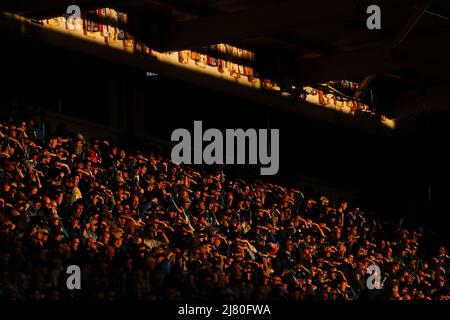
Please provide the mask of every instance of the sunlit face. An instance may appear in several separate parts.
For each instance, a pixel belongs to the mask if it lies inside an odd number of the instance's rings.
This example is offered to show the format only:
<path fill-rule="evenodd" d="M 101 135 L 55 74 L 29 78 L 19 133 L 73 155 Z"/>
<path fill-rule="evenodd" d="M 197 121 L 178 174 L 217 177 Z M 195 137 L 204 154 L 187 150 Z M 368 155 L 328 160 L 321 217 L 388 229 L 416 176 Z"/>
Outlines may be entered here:
<path fill-rule="evenodd" d="M 80 181 L 80 177 L 78 175 L 74 176 L 74 177 L 72 181 L 75 186 L 79 186 L 78 185 Z"/>
<path fill-rule="evenodd" d="M 117 239 L 114 241 L 114 245 L 117 247 L 121 247 L 122 245 L 122 239 Z"/>
<path fill-rule="evenodd" d="M 139 203 L 139 197 L 135 196 L 133 196 L 133 200 L 132 205 L 134 207 L 138 207 Z"/>
<path fill-rule="evenodd" d="M 42 204 L 40 200 L 35 202 L 34 201 L 33 205 L 35 209 L 39 210 L 41 208 Z"/>
<path fill-rule="evenodd" d="M 52 202 L 48 197 L 44 197 L 44 206 L 45 208 L 50 210 L 51 208 L 52 210 Z"/>
<path fill-rule="evenodd" d="M 11 189 L 11 185 L 7 183 L 6 183 L 4 184 L 3 185 L 3 191 L 7 193 L 8 191 L 9 193 Z"/>

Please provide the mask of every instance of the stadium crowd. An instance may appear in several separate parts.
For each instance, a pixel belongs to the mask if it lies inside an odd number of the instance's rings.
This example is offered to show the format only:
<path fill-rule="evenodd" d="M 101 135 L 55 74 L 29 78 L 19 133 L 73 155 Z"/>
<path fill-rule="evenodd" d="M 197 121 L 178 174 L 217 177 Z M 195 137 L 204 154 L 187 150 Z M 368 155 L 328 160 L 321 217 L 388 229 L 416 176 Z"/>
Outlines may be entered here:
<path fill-rule="evenodd" d="M 450 296 L 449 285 L 450 260 L 445 247 L 432 242 L 422 227 L 407 227 L 402 218 L 396 217 L 394 221 L 364 212 L 344 201 L 334 208 L 325 196 L 315 199 L 306 196 L 299 190 L 256 180 L 252 182 L 229 178 L 221 169 L 211 174 L 188 166 L 174 164 L 157 153 L 122 149 L 103 139 L 86 139 L 80 134 L 55 136 L 42 142 L 36 138 L 36 125 L 32 119 L 15 123 L 3 122 L 0 126 L 0 300 L 55 300 L 78 299 L 113 300 L 119 299 L 274 300 L 282 299 L 297 300 L 311 299 L 320 300 L 386 299 L 400 300 L 448 300 Z M 82 290 L 68 290 L 66 286 L 66 268 L 73 264 L 81 266 Z M 381 270 L 380 289 L 369 290 L 367 282 L 370 278 L 367 268 L 375 263 Z"/>

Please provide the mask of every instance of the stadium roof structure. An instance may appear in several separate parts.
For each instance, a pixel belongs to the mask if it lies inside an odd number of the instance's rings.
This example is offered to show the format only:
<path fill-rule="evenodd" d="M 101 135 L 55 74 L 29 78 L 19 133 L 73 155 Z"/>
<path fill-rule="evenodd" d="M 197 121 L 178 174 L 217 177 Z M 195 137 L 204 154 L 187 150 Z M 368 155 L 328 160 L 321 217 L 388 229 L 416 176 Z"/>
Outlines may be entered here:
<path fill-rule="evenodd" d="M 82 9 L 108 7 L 125 12 L 141 20 L 140 35 L 148 40 L 152 47 L 161 52 L 175 51 L 221 43 L 227 43 L 256 52 L 260 72 L 280 81 L 293 81 L 307 85 L 345 79 L 361 83 L 355 94 L 355 99 L 364 96 L 370 88 L 382 94 L 377 102 L 378 109 L 390 118 L 403 118 L 425 113 L 447 111 L 450 107 L 441 101 L 450 101 L 450 47 L 447 43 L 450 39 L 450 3 L 441 1 L 399 0 L 282 1 L 268 0 L 105 0 L 24 0 L 22 1 L 3 1 L 0 5 L 2 11 L 39 19 L 63 14 L 69 5 L 78 4 Z M 368 16 L 367 7 L 375 4 L 381 8 L 381 30 L 368 30 L 366 23 Z"/>

